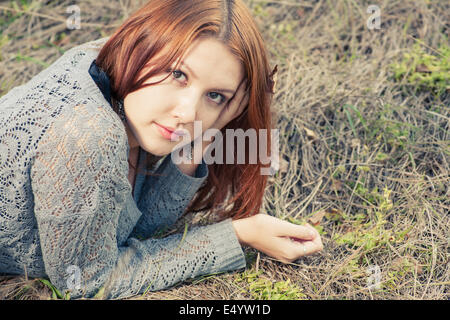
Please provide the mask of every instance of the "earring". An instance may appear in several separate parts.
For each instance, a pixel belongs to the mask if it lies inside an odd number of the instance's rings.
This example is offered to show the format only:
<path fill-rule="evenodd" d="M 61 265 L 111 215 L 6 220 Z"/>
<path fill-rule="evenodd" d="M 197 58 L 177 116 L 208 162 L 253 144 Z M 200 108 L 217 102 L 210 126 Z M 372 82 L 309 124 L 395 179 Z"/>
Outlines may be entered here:
<path fill-rule="evenodd" d="M 268 86 L 267 91 L 272 94 L 275 94 L 276 89 L 277 79 L 278 65 L 276 65 L 269 76 L 268 77 Z"/>
<path fill-rule="evenodd" d="M 126 117 L 124 109 L 124 105 L 123 100 L 116 100 L 117 106 L 117 108 L 118 114 L 122 121 L 126 121 Z"/>
<path fill-rule="evenodd" d="M 189 153 L 190 154 L 187 154 L 186 158 L 191 161 L 193 159 L 192 154 L 192 148 Z"/>
<path fill-rule="evenodd" d="M 192 141 L 190 145 L 189 152 L 186 156 L 187 159 L 191 161 L 193 158 L 192 152 L 194 145 L 194 141 Z"/>

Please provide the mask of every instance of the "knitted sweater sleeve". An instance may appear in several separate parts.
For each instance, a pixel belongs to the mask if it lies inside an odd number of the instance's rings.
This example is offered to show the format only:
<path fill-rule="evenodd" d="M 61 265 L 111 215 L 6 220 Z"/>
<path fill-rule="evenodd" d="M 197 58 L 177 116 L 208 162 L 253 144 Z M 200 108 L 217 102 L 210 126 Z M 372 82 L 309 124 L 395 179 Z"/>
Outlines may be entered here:
<path fill-rule="evenodd" d="M 40 242 L 46 273 L 54 286 L 62 293 L 70 291 L 73 298 L 100 296 L 104 298 L 122 298 L 140 294 L 148 290 L 161 290 L 187 279 L 201 275 L 234 270 L 245 267 L 245 259 L 229 219 L 215 224 L 194 228 L 183 234 L 176 234 L 160 239 L 149 239 L 142 241 L 129 236 L 141 214 L 137 207 L 130 204 L 131 187 L 127 179 L 128 162 L 123 147 L 126 143 L 126 138 L 117 133 L 120 128 L 110 125 L 100 117 L 94 117 L 81 106 L 73 112 L 64 114 L 49 127 L 38 144 L 30 175 Z"/>
<path fill-rule="evenodd" d="M 132 236 L 140 238 L 147 238 L 151 236 L 156 232 L 163 231 L 174 224 L 181 216 L 208 175 L 208 167 L 204 161 L 199 165 L 193 176 L 189 176 L 183 173 L 173 162 L 169 154 L 164 160 L 152 176 L 147 176 L 142 188 L 138 205 L 139 210 L 143 213 L 136 226 Z"/>

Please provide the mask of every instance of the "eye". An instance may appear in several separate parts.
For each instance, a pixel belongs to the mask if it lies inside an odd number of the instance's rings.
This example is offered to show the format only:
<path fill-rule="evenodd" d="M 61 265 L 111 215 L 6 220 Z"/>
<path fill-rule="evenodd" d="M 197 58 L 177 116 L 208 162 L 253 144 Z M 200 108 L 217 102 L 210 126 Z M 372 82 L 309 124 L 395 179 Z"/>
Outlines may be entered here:
<path fill-rule="evenodd" d="M 211 92 L 210 95 L 211 100 L 217 104 L 218 105 L 222 105 L 227 99 L 225 96 L 219 93 L 215 92 Z M 187 78 L 186 74 L 180 70 L 171 70 L 172 76 L 176 79 L 178 80 L 182 78 L 183 77 Z"/>
<path fill-rule="evenodd" d="M 216 92 L 211 92 L 210 95 L 213 101 L 219 105 L 221 105 L 226 101 L 226 97 Z"/>
<path fill-rule="evenodd" d="M 172 70 L 172 75 L 173 75 L 175 79 L 179 79 L 184 76 L 186 79 L 186 76 L 182 71 L 178 70 L 174 70 L 173 72 Z"/>

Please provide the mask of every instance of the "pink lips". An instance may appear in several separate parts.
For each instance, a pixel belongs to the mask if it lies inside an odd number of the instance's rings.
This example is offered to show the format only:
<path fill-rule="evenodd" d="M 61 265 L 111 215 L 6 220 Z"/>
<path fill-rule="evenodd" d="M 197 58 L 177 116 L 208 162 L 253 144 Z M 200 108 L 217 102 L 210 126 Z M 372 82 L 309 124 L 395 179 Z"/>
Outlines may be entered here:
<path fill-rule="evenodd" d="M 156 123 L 154 124 L 156 124 L 159 131 L 164 138 L 170 140 L 174 141 L 178 140 L 178 137 L 186 134 L 185 131 L 181 130 L 175 130 L 170 127 L 165 127 Z"/>

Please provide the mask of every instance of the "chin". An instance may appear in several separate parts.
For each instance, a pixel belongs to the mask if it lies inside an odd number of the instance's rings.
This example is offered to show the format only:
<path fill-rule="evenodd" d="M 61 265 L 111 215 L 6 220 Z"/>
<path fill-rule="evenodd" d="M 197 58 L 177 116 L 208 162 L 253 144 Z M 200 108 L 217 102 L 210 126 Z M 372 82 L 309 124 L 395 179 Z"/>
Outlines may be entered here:
<path fill-rule="evenodd" d="M 169 154 L 173 151 L 171 149 L 167 150 L 164 149 L 166 148 L 147 148 L 146 146 L 142 146 L 142 144 L 140 147 L 147 152 L 155 156 L 159 156 L 161 157 Z"/>

